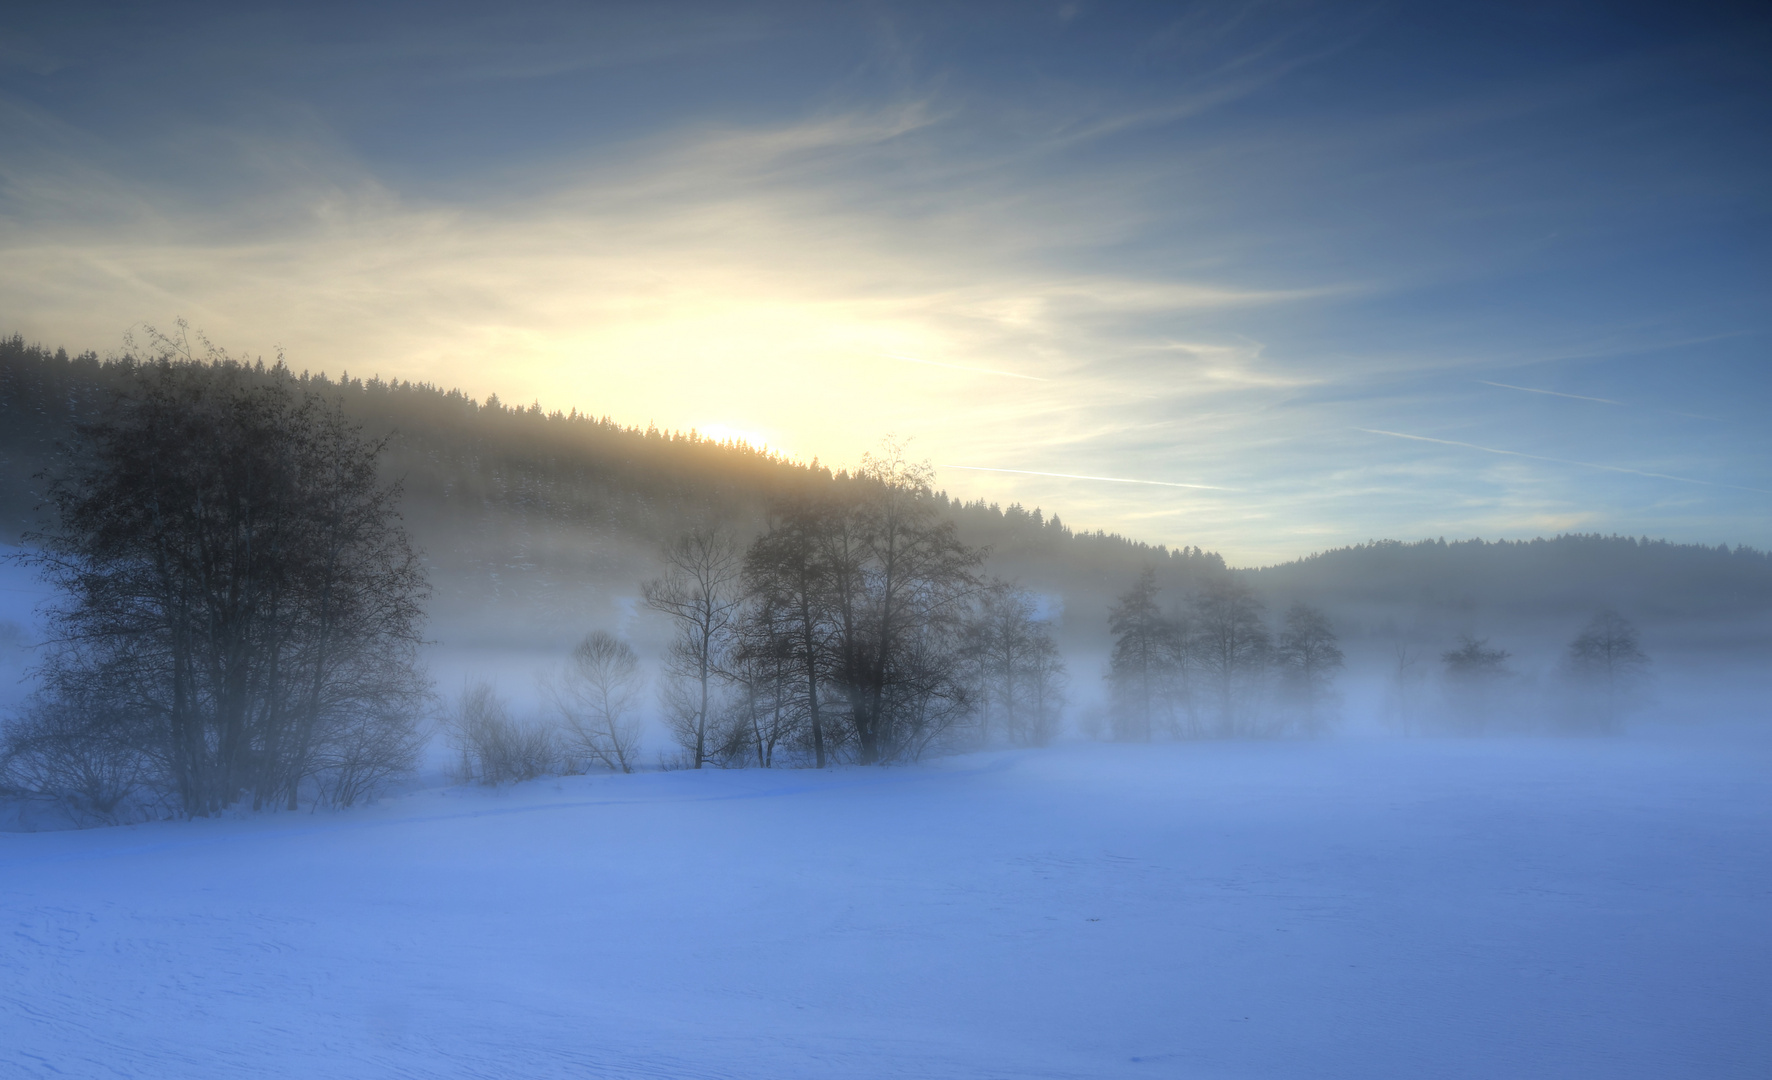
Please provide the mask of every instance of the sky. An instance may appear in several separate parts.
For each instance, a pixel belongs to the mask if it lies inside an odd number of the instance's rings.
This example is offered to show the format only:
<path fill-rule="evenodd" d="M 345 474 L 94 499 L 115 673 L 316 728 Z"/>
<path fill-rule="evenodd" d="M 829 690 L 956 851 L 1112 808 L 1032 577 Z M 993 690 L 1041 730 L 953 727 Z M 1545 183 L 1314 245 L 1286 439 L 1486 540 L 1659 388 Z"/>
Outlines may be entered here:
<path fill-rule="evenodd" d="M 468 393 L 759 442 L 798 458 L 851 466 L 888 436 L 907 440 L 952 495 L 1056 510 L 1072 526 L 1221 551 L 1236 565 L 1262 564 L 1373 538 L 1524 538 L 1577 530 L 1772 547 L 1772 310 L 1772 19 L 1748 4 L 652 4 L 32 4 L 0 9 L 0 332 L 72 350 L 122 351 L 125 334 L 183 319 L 238 355 L 285 354 L 294 368 L 427 381 Z"/>

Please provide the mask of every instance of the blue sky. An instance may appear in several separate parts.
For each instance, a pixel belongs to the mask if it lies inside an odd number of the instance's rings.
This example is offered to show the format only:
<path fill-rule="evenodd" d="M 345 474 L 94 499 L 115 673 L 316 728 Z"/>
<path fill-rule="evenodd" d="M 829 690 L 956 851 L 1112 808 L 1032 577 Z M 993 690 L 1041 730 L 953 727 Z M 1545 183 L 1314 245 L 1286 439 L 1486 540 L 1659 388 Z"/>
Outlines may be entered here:
<path fill-rule="evenodd" d="M 1746 6 L 1550 4 L 1072 4 L 987 5 L 44 5 L 0 13 L 0 327 L 74 348 L 115 349 L 130 326 L 185 318 L 241 353 L 285 348 L 295 366 L 429 380 L 485 394 L 751 438 L 804 457 L 849 464 L 887 433 L 910 438 L 952 493 L 1056 509 L 1070 522 L 1263 562 L 1373 537 L 1534 536 L 1573 529 L 1772 546 L 1772 437 L 1766 431 L 1772 242 L 1772 22 Z"/>

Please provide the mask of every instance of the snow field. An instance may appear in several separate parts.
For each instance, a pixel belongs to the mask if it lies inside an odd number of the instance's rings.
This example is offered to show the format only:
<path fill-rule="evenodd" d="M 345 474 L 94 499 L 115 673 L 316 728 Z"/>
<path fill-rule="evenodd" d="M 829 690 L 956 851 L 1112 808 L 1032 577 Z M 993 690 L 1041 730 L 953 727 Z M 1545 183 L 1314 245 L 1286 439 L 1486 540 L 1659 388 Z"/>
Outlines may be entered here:
<path fill-rule="evenodd" d="M 987 1077 L 1763 1077 L 1772 1073 L 1772 756 L 1765 739 L 1525 740 L 1089 746 L 975 755 L 909 768 L 580 777 L 503 788 L 422 790 L 353 811 L 0 836 L 0 1075 L 26 1077 Z"/>

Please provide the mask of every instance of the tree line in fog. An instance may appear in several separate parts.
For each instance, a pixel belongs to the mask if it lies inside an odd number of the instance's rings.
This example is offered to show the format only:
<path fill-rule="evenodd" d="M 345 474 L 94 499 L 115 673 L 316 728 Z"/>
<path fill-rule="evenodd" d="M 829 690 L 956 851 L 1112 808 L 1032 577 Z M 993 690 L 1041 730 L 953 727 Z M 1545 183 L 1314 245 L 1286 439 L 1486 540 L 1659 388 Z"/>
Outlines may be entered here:
<path fill-rule="evenodd" d="M 197 816 L 236 806 L 349 805 L 417 764 L 432 716 L 441 714 L 460 776 L 488 782 L 591 769 L 879 765 L 975 747 L 1046 745 L 1077 717 L 1053 615 L 1070 595 L 1034 591 L 986 572 L 1003 554 L 964 539 L 954 504 L 932 488 L 932 471 L 890 445 L 851 474 L 777 485 L 755 520 L 707 504 L 704 523 L 670 534 L 640 598 L 670 629 L 669 647 L 652 667 L 619 634 L 589 632 L 541 685 L 542 713 L 517 716 L 490 684 L 471 684 L 441 708 L 419 657 L 430 582 L 398 510 L 403 488 L 385 479 L 390 437 L 369 436 L 330 385 L 232 358 L 183 336 L 151 338 L 145 361 L 88 362 L 118 384 L 109 405 L 83 414 L 41 488 L 54 522 L 28 536 L 27 560 L 56 588 L 32 702 L 0 727 L 0 789 L 53 795 L 99 820 L 129 806 Z M 1084 733 L 1130 741 L 1320 734 L 1337 722 L 1344 655 L 1330 614 L 1301 602 L 1271 618 L 1250 580 L 1202 551 L 1124 547 L 1148 562 L 1107 610 L 1106 709 L 1084 711 Z M 1471 637 L 1437 658 L 1399 648 L 1386 711 L 1403 731 L 1504 729 L 1519 699 L 1507 652 Z M 1609 729 L 1640 696 L 1649 665 L 1633 625 L 1605 610 L 1569 646 L 1564 661 L 1570 724 L 1589 730 Z M 1014 508 L 996 517 L 1069 542 L 1058 522 Z M 642 758 L 646 720 L 656 715 L 675 747 L 662 757 Z"/>
<path fill-rule="evenodd" d="M 664 573 L 642 586 L 644 604 L 667 620 L 672 632 L 656 688 L 661 720 L 678 748 L 665 764 L 685 767 L 872 764 L 914 760 L 932 751 L 999 743 L 1042 746 L 1057 734 L 1064 705 L 1065 668 L 1035 596 L 983 573 L 986 552 L 959 542 L 954 523 L 936 512 L 928 466 L 908 462 L 897 447 L 865 457 L 855 485 L 776 502 L 760 535 L 746 546 L 724 526 L 695 528 L 663 548 Z M 543 683 L 548 717 L 518 721 L 485 685 L 469 685 L 454 708 L 450 727 L 466 774 L 492 780 L 590 764 L 630 771 L 636 766 L 646 697 L 642 667 L 630 644 L 603 630 L 586 635 L 559 674 Z M 535 749 L 529 760 L 508 749 L 523 744 Z"/>
<path fill-rule="evenodd" d="M 1147 569 L 1110 609 L 1109 708 L 1091 725 L 1099 735 L 1118 739 L 1270 737 L 1323 734 L 1338 720 L 1341 697 L 1335 685 L 1346 661 L 1332 620 L 1323 610 L 1295 600 L 1271 627 L 1264 603 L 1244 578 L 1229 573 L 1210 576 L 1191 591 L 1163 605 L 1154 572 Z M 1437 680 L 1422 648 L 1398 645 L 1385 704 L 1386 719 L 1401 733 L 1480 733 L 1491 730 L 1613 730 L 1643 698 L 1650 666 L 1634 624 L 1612 609 L 1603 609 L 1569 642 L 1557 666 L 1559 678 L 1551 701 L 1524 693 L 1508 652 L 1466 633 L 1455 648 L 1439 653 Z"/>

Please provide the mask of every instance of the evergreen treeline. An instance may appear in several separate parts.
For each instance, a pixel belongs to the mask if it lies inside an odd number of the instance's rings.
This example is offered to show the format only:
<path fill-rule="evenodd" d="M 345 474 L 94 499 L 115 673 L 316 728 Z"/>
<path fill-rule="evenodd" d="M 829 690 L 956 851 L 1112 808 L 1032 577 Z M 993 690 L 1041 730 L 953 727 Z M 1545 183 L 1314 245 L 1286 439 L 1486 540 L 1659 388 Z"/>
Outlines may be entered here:
<path fill-rule="evenodd" d="M 433 573 L 433 622 L 490 640 L 552 645 L 567 628 L 607 615 L 611 596 L 652 575 L 658 546 L 704 520 L 722 520 L 747 537 L 761 530 L 772 501 L 840 486 L 851 478 L 817 463 L 796 463 L 743 443 L 714 441 L 696 434 L 621 426 L 605 417 L 503 404 L 495 396 L 483 402 L 429 384 L 304 374 L 294 376 L 303 391 L 334 399 L 369 438 L 387 441 L 380 465 L 384 477 L 403 483 L 403 518 Z M 1221 557 L 1195 548 L 1173 550 L 1102 532 L 1079 532 L 1037 509 L 955 500 L 935 491 L 933 501 L 969 546 L 991 550 L 993 571 L 1045 594 L 1067 594 L 1062 627 L 1081 644 L 1099 639 L 1098 615 L 1125 580 L 1146 565 L 1158 565 L 1167 584 L 1181 587 L 1225 566 Z M 96 416 L 131 380 L 134 360 L 45 349 L 14 337 L 0 340 L 0 538 L 12 541 L 45 523 L 46 492 L 40 474 L 68 465 L 62 456 L 77 423 Z"/>
<path fill-rule="evenodd" d="M 303 385 L 333 397 L 370 438 L 387 438 L 382 474 L 405 484 L 404 518 L 433 575 L 433 623 L 451 633 L 555 647 L 562 638 L 582 635 L 584 621 L 610 622 L 610 597 L 655 572 L 657 546 L 703 520 L 722 519 L 747 536 L 761 531 L 771 501 L 838 483 L 840 476 L 819 465 L 791 462 L 752 447 L 681 433 L 626 427 L 597 416 L 481 401 L 425 384 L 301 375 Z M 1527 622 L 1575 623 L 1604 606 L 1625 610 L 1643 624 L 1708 621 L 1738 641 L 1741 622 L 1772 611 L 1772 558 L 1756 550 L 1593 535 L 1570 535 L 1529 541 L 1382 541 L 1329 551 L 1271 567 L 1240 572 L 1269 607 L 1280 611 L 1296 600 L 1325 610 L 1353 640 L 1392 640 L 1423 628 L 1441 640 L 1482 626 L 1518 630 Z M 1038 509 L 953 500 L 934 495 L 966 544 L 990 550 L 992 571 L 1062 605 L 1054 629 L 1064 649 L 1105 654 L 1107 610 L 1143 568 L 1154 567 L 1159 588 L 1172 597 L 1192 593 L 1226 566 L 1221 556 L 1195 548 L 1170 549 L 1100 532 L 1081 532 Z M 93 416 L 129 379 L 129 361 L 41 348 L 14 336 L 0 341 L 0 534 L 9 541 L 44 523 L 37 508 L 47 504 L 38 474 L 54 465 L 77 420 Z"/>
<path fill-rule="evenodd" d="M 1380 541 L 1327 551 L 1275 566 L 1247 572 L 1254 586 L 1269 595 L 1292 596 L 1337 609 L 1466 611 L 1486 609 L 1518 617 L 1567 616 L 1608 604 L 1633 611 L 1645 620 L 1762 616 L 1772 610 L 1772 554 L 1747 547 L 1712 546 L 1597 534 L 1571 534 L 1521 541 Z"/>

